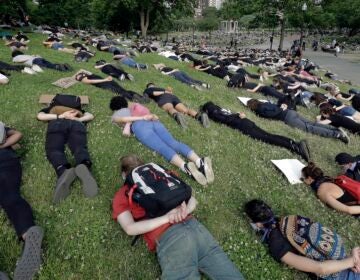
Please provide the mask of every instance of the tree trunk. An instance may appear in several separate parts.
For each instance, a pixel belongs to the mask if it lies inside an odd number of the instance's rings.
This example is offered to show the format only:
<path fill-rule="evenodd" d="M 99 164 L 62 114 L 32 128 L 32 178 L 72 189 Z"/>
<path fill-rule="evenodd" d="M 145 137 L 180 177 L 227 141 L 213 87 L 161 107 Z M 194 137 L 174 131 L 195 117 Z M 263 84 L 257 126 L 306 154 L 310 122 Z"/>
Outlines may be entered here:
<path fill-rule="evenodd" d="M 142 8 L 139 13 L 140 15 L 140 23 L 142 35 L 142 37 L 146 39 L 148 27 L 149 27 L 149 20 L 150 12 L 150 8 L 146 9 L 146 11 Z"/>
<path fill-rule="evenodd" d="M 360 32 L 360 29 L 358 28 L 354 28 L 350 29 L 350 32 L 348 33 L 348 37 L 352 37 L 356 35 L 356 34 Z"/>
<path fill-rule="evenodd" d="M 279 50 L 280 51 L 282 51 L 283 47 L 285 28 L 285 19 L 281 19 L 280 24 L 281 30 L 280 35 Z"/>

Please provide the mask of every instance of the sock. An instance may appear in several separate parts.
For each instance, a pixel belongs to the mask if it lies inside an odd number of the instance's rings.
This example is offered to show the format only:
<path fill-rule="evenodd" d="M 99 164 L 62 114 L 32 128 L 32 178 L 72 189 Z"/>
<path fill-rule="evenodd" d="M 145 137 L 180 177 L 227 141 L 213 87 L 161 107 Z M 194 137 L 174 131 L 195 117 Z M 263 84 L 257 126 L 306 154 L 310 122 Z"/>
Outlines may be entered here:
<path fill-rule="evenodd" d="M 55 171 L 56 171 L 57 176 L 59 177 L 63 174 L 65 170 L 71 168 L 71 165 L 69 164 L 64 164 L 66 165 L 61 165 L 57 167 Z"/>
<path fill-rule="evenodd" d="M 186 173 L 187 173 L 187 170 L 185 168 L 186 163 L 184 163 L 181 168 L 182 171 Z"/>
<path fill-rule="evenodd" d="M 200 169 L 201 163 L 201 158 L 198 158 L 195 162 L 195 163 L 198 169 L 199 167 Z"/>

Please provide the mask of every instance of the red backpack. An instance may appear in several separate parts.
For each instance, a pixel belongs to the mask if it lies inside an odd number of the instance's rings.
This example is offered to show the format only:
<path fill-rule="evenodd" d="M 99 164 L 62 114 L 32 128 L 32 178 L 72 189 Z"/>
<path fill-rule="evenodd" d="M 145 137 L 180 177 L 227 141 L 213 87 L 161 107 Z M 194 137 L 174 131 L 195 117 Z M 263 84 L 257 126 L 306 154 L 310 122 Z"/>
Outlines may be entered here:
<path fill-rule="evenodd" d="M 350 194 L 359 202 L 360 202 L 360 182 L 354 180 L 344 175 L 341 175 L 335 178 L 335 180 L 336 185 L 337 185 Z"/>

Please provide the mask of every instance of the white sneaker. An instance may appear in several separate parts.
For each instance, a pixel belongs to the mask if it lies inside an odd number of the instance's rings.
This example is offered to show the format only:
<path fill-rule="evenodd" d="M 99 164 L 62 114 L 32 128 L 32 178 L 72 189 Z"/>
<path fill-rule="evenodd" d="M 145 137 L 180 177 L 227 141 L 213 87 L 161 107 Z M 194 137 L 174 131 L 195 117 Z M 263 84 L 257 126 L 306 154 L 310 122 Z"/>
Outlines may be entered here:
<path fill-rule="evenodd" d="M 39 73 L 44 72 L 42 68 L 37 65 L 33 65 L 31 69 L 34 71 Z"/>
<path fill-rule="evenodd" d="M 130 81 L 134 81 L 135 79 L 133 75 L 129 74 L 127 76 Z"/>
<path fill-rule="evenodd" d="M 30 68 L 28 67 L 26 67 L 20 72 L 25 73 L 32 75 L 36 74 L 36 72 Z"/>
<path fill-rule="evenodd" d="M 125 80 L 125 75 L 123 73 L 120 77 L 120 80 L 123 81 Z"/>

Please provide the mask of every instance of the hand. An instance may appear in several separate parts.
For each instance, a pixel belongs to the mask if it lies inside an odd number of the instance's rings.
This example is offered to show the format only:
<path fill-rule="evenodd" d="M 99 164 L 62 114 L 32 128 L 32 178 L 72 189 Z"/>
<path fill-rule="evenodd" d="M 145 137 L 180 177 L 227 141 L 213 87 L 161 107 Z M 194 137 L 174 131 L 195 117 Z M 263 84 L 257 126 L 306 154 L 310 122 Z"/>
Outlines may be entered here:
<path fill-rule="evenodd" d="M 173 209 L 166 214 L 169 220 L 169 223 L 174 224 L 174 223 L 178 223 L 182 221 L 188 216 L 186 204 L 184 201 L 181 205 Z"/>
<path fill-rule="evenodd" d="M 288 105 L 286 104 L 281 104 L 280 108 L 284 111 L 288 109 Z"/>
<path fill-rule="evenodd" d="M 111 81 L 114 79 L 110 76 L 109 75 L 106 79 L 105 77 L 105 80 L 110 82 Z"/>
<path fill-rule="evenodd" d="M 60 115 L 59 114 L 59 118 L 68 119 L 73 120 L 77 118 L 76 115 L 77 117 L 78 111 L 76 110 L 69 110 L 71 111 L 67 111 Z"/>
<path fill-rule="evenodd" d="M 238 114 L 241 119 L 242 119 L 246 118 L 246 114 L 243 112 L 239 112 Z"/>
<path fill-rule="evenodd" d="M 15 144 L 10 147 L 14 150 L 17 150 L 21 148 L 21 145 L 19 144 Z"/>
<path fill-rule="evenodd" d="M 353 257 L 354 267 L 352 269 L 354 272 L 359 273 L 360 273 L 360 247 L 357 247 L 353 249 L 351 253 L 352 259 Z"/>

